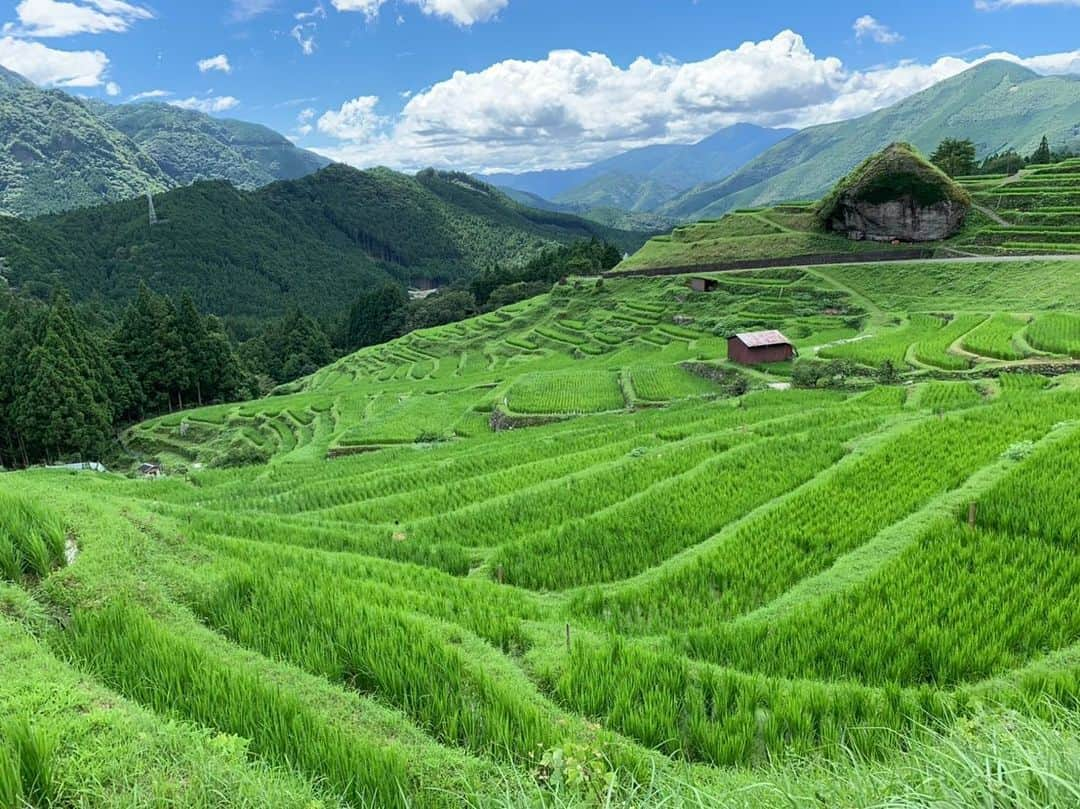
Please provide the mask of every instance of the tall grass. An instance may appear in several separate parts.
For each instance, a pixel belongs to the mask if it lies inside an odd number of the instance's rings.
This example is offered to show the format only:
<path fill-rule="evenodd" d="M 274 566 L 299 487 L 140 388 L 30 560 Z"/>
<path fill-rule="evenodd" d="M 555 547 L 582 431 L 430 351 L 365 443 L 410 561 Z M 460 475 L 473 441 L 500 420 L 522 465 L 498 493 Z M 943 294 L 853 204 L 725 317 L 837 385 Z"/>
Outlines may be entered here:
<path fill-rule="evenodd" d="M 45 730 L 30 725 L 26 720 L 9 718 L 0 725 L 0 809 L 21 809 L 26 806 L 47 809 L 57 804 L 60 797 L 60 789 L 54 762 L 58 742 Z"/>
<path fill-rule="evenodd" d="M 42 578 L 65 562 L 65 533 L 62 520 L 48 508 L 27 498 L 0 492 L 0 580 L 19 581 L 26 577 Z"/>

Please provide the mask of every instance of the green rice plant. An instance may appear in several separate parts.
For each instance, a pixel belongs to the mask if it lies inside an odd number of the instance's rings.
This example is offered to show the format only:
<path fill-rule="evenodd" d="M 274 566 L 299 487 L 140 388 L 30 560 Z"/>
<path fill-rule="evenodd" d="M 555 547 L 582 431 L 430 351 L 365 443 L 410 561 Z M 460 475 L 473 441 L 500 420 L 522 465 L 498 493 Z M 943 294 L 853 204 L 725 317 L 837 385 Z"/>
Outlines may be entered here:
<path fill-rule="evenodd" d="M 203 644 L 168 629 L 133 604 L 117 601 L 94 611 L 78 611 L 71 629 L 57 640 L 58 649 L 70 659 L 75 660 L 112 688 L 154 710 L 249 739 L 252 752 L 280 766 L 287 767 L 325 785 L 332 792 L 344 796 L 351 806 L 403 806 L 402 793 L 409 781 L 403 754 L 374 740 L 359 737 L 343 723 L 335 722 L 251 668 L 232 666 L 215 657 Z"/>
<path fill-rule="evenodd" d="M 64 563 L 66 536 L 62 522 L 52 510 L 28 498 L 0 492 L 0 580 L 20 581 L 25 577 L 42 578 Z"/>
<path fill-rule="evenodd" d="M 677 475 L 669 476 L 605 509 L 572 520 L 563 517 L 552 527 L 512 544 L 505 544 L 493 558 L 511 583 L 530 588 L 554 590 L 622 579 L 661 563 L 665 559 L 712 536 L 741 515 L 808 480 L 843 456 L 843 442 L 866 427 L 866 423 L 844 424 L 839 418 L 835 424 L 821 426 L 813 433 L 754 442 L 715 455 Z M 745 486 L 746 469 L 755 469 L 755 486 Z M 680 456 L 685 450 L 675 447 L 673 451 Z"/>
<path fill-rule="evenodd" d="M 888 361 L 899 367 L 905 366 L 908 352 L 913 344 L 937 346 L 935 340 L 945 327 L 946 323 L 942 318 L 930 315 L 913 315 L 907 325 L 883 331 L 879 334 L 822 349 L 819 353 L 821 357 L 829 359 L 845 359 L 876 368 Z M 931 358 L 944 362 L 944 352 L 935 350 Z"/>
<path fill-rule="evenodd" d="M 1067 547 L 1033 537 L 982 530 L 947 521 L 933 526 L 899 556 L 853 588 L 804 606 L 784 620 L 744 622 L 691 633 L 685 640 L 685 651 L 697 658 L 771 676 L 835 681 L 850 680 L 871 685 L 931 686 L 949 688 L 1006 673 L 1051 650 L 1064 648 L 1080 636 L 1080 614 L 1063 606 L 1080 597 L 1080 558 Z"/>
<path fill-rule="evenodd" d="M 1076 537 L 1080 536 L 1080 509 L 1076 508 L 1075 487 L 1080 468 L 1080 432 L 1074 428 L 1066 441 L 1039 450 L 1023 461 L 1022 472 L 999 484 L 979 500 L 978 524 L 1000 532 L 1039 538 L 1071 548 Z"/>
<path fill-rule="evenodd" d="M 913 356 L 920 363 L 947 370 L 964 370 L 970 366 L 970 359 L 953 353 L 949 350 L 958 341 L 986 320 L 984 315 L 958 315 L 931 336 L 916 343 L 913 350 Z"/>
<path fill-rule="evenodd" d="M 1080 315 L 1068 313 L 1051 313 L 1038 316 L 1028 328 L 1026 334 L 1028 342 L 1035 348 L 1052 353 L 1065 355 L 1075 358 L 1080 358 Z"/>
<path fill-rule="evenodd" d="M 520 413 L 592 413 L 620 409 L 626 405 L 615 374 L 611 372 L 597 371 L 557 371 L 555 372 L 526 374 L 518 379 L 511 387 L 507 399 L 510 410 Z"/>
<path fill-rule="evenodd" d="M 839 465 L 820 482 L 800 488 L 774 508 L 758 513 L 699 553 L 628 588 L 612 593 L 586 592 L 575 598 L 574 609 L 620 631 L 644 633 L 705 626 L 727 620 L 767 603 L 807 576 L 815 575 L 886 528 L 938 496 L 958 487 L 983 465 L 995 460 L 1017 441 L 1039 439 L 1057 423 L 1076 414 L 1076 395 L 1044 395 L 1011 398 L 950 417 L 925 421 L 848 463 Z"/>
<path fill-rule="evenodd" d="M 1004 373 L 999 375 L 998 379 L 1004 394 L 1022 394 L 1040 391 L 1049 385 L 1049 379 L 1038 374 L 1026 373 Z"/>
<path fill-rule="evenodd" d="M 357 594 L 342 589 L 333 578 L 285 580 L 276 576 L 254 573 L 231 577 L 226 585 L 194 608 L 207 622 L 234 640 L 272 656 L 282 657 L 313 673 L 374 696 L 396 706 L 445 743 L 462 745 L 473 751 L 523 760 L 539 747 L 548 748 L 560 740 L 541 709 L 512 688 L 494 678 L 437 635 L 427 623 L 373 604 Z M 303 624 L 297 624 L 296 615 L 305 615 Z"/>
<path fill-rule="evenodd" d="M 1023 329 L 1028 320 L 1006 313 L 997 313 L 962 337 L 962 346 L 965 350 L 980 356 L 1010 361 L 1023 359 L 1027 354 L 1017 345 L 1015 338 Z"/>
<path fill-rule="evenodd" d="M 949 411 L 973 406 L 983 402 L 983 397 L 972 383 L 966 382 L 933 382 L 925 384 L 921 387 L 916 400 L 918 406 L 930 410 L 935 413 L 943 413 Z"/>
<path fill-rule="evenodd" d="M 59 780 L 55 772 L 56 740 L 47 730 L 32 726 L 26 720 L 9 718 L 0 725 L 0 806 L 4 809 L 20 809 L 24 807 L 38 807 L 45 809 L 58 805 L 61 798 Z"/>
<path fill-rule="evenodd" d="M 719 393 L 718 387 L 711 381 L 695 375 L 677 366 L 669 365 L 665 366 L 637 367 L 630 370 L 631 383 L 636 399 L 647 402 L 662 402 L 680 398 Z"/>
<path fill-rule="evenodd" d="M 950 700 L 932 690 L 872 689 L 852 684 L 822 684 L 804 680 L 789 682 L 691 663 L 679 655 L 645 649 L 616 638 L 598 646 L 576 643 L 563 669 L 549 674 L 559 702 L 666 754 L 722 766 L 763 765 L 786 756 L 835 756 L 884 757 L 915 736 L 919 725 L 947 718 Z"/>

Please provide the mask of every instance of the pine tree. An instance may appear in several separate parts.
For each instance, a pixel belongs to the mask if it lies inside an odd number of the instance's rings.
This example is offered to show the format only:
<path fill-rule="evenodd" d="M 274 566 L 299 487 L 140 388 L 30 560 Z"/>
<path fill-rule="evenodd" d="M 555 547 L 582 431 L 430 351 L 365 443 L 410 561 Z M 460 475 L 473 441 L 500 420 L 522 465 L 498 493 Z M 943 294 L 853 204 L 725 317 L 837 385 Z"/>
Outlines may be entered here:
<path fill-rule="evenodd" d="M 1032 155 L 1029 162 L 1035 165 L 1044 165 L 1052 162 L 1052 152 L 1049 145 L 1048 138 L 1044 135 L 1038 148 Z"/>
<path fill-rule="evenodd" d="M 27 361 L 25 383 L 12 408 L 15 425 L 30 456 L 50 460 L 70 455 L 85 458 L 105 448 L 111 434 L 109 412 L 96 401 L 91 387 L 56 332 L 50 329 L 42 343 L 30 351 Z"/>

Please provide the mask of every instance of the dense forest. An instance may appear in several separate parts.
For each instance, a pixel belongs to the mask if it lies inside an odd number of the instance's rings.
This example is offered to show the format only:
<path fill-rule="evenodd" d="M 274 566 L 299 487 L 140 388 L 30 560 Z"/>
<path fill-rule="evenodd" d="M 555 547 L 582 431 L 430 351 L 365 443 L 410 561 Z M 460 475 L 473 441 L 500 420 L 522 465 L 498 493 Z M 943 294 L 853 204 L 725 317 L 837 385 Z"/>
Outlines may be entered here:
<path fill-rule="evenodd" d="M 144 286 L 115 323 L 102 322 L 85 308 L 75 308 L 65 290 L 58 291 L 48 306 L 7 297 L 0 312 L 0 464 L 19 465 L 62 459 L 98 459 L 114 452 L 115 426 L 176 408 L 236 398 L 249 392 L 240 363 L 218 319 L 200 315 L 188 294 L 177 302 L 154 294 Z"/>
<path fill-rule="evenodd" d="M 423 278 L 444 284 L 470 277 L 485 266 L 521 264 L 553 245 L 596 238 L 609 241 L 625 252 L 639 247 L 645 235 L 616 231 L 576 217 L 524 208 L 492 188 L 462 175 L 423 172 L 414 178 L 383 169 L 364 172 L 336 165 L 309 177 L 281 182 L 248 193 L 223 182 L 203 182 L 154 197 L 159 224 L 151 225 L 146 198 L 25 221 L 0 217 L 0 270 L 13 288 L 47 302 L 57 287 L 67 288 L 75 300 L 100 300 L 104 308 L 116 311 L 134 297 L 141 282 L 172 298 L 189 289 L 199 309 L 254 334 L 297 307 L 318 319 L 343 314 L 358 292 L 389 281 L 403 286 Z"/>

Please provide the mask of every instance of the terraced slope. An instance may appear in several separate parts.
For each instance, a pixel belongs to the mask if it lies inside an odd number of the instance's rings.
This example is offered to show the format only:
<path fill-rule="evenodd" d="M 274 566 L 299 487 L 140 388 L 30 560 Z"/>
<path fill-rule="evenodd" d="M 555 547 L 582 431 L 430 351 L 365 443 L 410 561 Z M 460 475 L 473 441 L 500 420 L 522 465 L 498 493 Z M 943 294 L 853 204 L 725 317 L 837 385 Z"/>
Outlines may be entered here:
<path fill-rule="evenodd" d="M 719 217 L 677 227 L 670 233 L 651 238 L 644 247 L 621 263 L 616 271 L 722 266 L 734 262 L 757 262 L 757 266 L 772 266 L 771 262 L 806 263 L 813 257 L 835 263 L 863 254 L 890 251 L 903 258 L 914 248 L 928 250 L 937 258 L 985 255 L 1068 255 L 1080 252 L 1080 159 L 1027 169 L 1012 177 L 990 175 L 962 178 L 958 182 L 972 195 L 975 205 L 960 233 L 945 241 L 923 245 L 859 242 L 825 231 L 814 214 L 816 205 L 800 202 L 786 203 L 769 208 L 739 209 Z"/>
<path fill-rule="evenodd" d="M 689 805 L 773 806 L 874 805 L 922 787 L 904 764 L 943 745 L 935 732 L 975 739 L 1007 709 L 1014 729 L 1052 714 L 1067 723 L 1080 706 L 1076 476 L 1080 471 L 1080 378 L 1057 356 L 1053 378 L 972 350 L 1023 330 L 1080 307 L 1079 263 L 962 266 L 946 277 L 930 267 L 893 280 L 877 266 L 722 275 L 717 293 L 691 294 L 679 278 L 571 282 L 536 300 L 359 353 L 315 374 L 286 396 L 177 414 L 134 429 L 131 448 L 162 457 L 171 475 L 160 481 L 42 471 L 6 476 L 0 506 L 0 557 L 20 561 L 0 570 L 0 638 L 20 663 L 0 659 L 0 700 L 25 720 L 28 738 L 60 739 L 34 789 L 75 805 L 129 805 L 133 793 L 179 805 L 440 807 L 541 805 L 557 796 L 568 805 L 659 805 L 661 795 L 633 790 L 652 780 Z M 791 368 L 737 369 L 725 363 L 723 333 L 757 323 L 779 325 L 799 343 L 804 361 L 842 346 L 863 346 L 841 389 L 783 389 Z M 1070 780 L 1023 780 L 1017 805 L 1069 806 Z M 905 385 L 875 386 L 871 361 L 886 355 L 907 366 Z M 951 786 L 974 801 L 980 778 Z M 950 371 L 951 356 L 977 367 Z"/>

